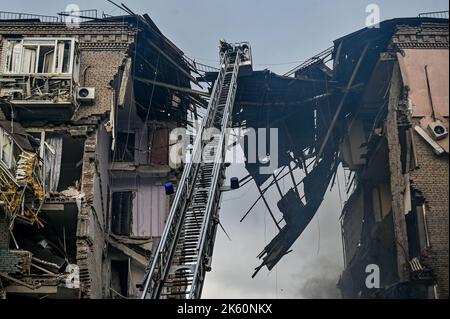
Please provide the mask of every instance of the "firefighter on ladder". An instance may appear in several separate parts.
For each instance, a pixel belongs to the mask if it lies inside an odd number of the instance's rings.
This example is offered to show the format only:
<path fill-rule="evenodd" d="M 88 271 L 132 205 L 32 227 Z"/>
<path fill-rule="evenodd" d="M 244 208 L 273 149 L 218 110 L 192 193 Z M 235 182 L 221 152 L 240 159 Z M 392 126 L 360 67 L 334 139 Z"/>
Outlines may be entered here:
<path fill-rule="evenodd" d="M 227 41 L 223 38 L 222 37 L 219 41 L 220 45 L 220 59 L 222 60 L 225 55 L 228 52 L 226 51 L 232 50 L 232 45 L 226 42 Z M 224 67 L 224 65 L 221 66 Z"/>

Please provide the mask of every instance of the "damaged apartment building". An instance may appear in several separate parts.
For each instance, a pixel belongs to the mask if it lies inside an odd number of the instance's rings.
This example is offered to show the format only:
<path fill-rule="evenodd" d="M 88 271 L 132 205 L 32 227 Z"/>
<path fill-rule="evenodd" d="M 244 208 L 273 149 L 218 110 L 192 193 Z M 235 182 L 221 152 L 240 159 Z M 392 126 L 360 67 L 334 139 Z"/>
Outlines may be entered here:
<path fill-rule="evenodd" d="M 241 181 L 245 185 L 249 180 L 253 180 L 260 194 L 241 219 L 245 218 L 261 200 L 279 232 L 257 257 L 263 261 L 255 270 L 254 277 L 264 265 L 270 270 L 289 252 L 292 245 L 308 226 L 321 204 L 328 186 L 339 185 L 338 166 L 343 165 L 347 198 L 341 216 L 342 242 L 344 254 L 344 270 L 338 284 L 344 298 L 448 298 L 448 184 L 449 48 L 448 19 L 423 15 L 418 17 L 393 19 L 382 22 L 379 28 L 365 28 L 336 40 L 333 45 L 282 76 L 267 71 L 254 71 L 252 75 L 240 80 L 236 97 L 234 127 L 255 127 L 278 128 L 278 155 L 279 169 L 271 175 L 260 175 L 257 170 L 266 164 L 245 162 L 249 175 Z M 272 188 L 279 196 L 278 207 L 281 217 L 271 208 L 264 194 Z M 380 287 L 367 287 L 366 280 L 374 267 L 379 271 Z M 278 184 L 290 179 L 292 187 L 284 194 Z M 301 178 L 293 174 L 293 170 L 301 170 Z"/>
<path fill-rule="evenodd" d="M 182 51 L 166 38 L 147 15 L 134 15 L 86 19 L 75 26 L 62 22 L 61 18 L 10 14 L 7 19 L 0 20 L 0 189 L 0 293 L 2 297 L 61 298 L 126 298 L 136 296 L 155 241 L 161 235 L 169 205 L 163 183 L 178 180 L 180 172 L 169 167 L 169 133 L 172 128 L 187 126 L 187 110 L 195 105 L 205 106 L 202 97 L 190 89 L 190 82 L 195 81 Z"/>
<path fill-rule="evenodd" d="M 449 38 L 448 19 L 423 18 L 397 19 L 382 22 L 379 29 L 363 29 L 335 41 L 335 71 L 343 74 L 354 74 L 354 85 L 364 84 L 356 93 L 352 93 L 341 113 L 341 122 L 337 131 L 343 165 L 350 174 L 347 182 L 349 198 L 344 206 L 341 217 L 345 268 L 338 285 L 345 298 L 448 298 L 448 231 L 449 73 Z M 379 270 L 380 287 L 366 286 L 366 279 L 376 265 Z M 362 61 L 358 71 L 358 60 Z"/>
<path fill-rule="evenodd" d="M 182 171 L 169 165 L 169 148 L 178 142 L 169 137 L 172 128 L 192 126 L 207 106 L 208 92 L 191 89 L 191 82 L 200 87 L 220 79 L 221 70 L 210 68 L 202 71 L 159 31 L 148 15 L 138 16 L 131 12 L 127 16 L 86 19 L 77 26 L 64 23 L 57 17 L 7 14 L 7 20 L 0 21 L 0 297 L 63 298 L 137 298 L 149 261 L 159 242 L 171 203 L 164 186 L 168 182 L 178 183 Z M 277 129 L 278 153 L 274 155 L 263 146 L 266 160 L 255 163 L 241 139 L 248 175 L 238 181 L 241 188 L 251 181 L 260 195 L 243 216 L 241 222 L 262 201 L 279 231 L 257 257 L 263 261 L 255 268 L 254 277 L 265 265 L 269 271 L 285 256 L 313 219 L 329 187 L 339 183 L 339 169 L 344 168 L 347 197 L 340 217 L 345 268 L 337 284 L 345 298 L 448 298 L 448 188 L 449 44 L 448 19 L 421 16 L 384 21 L 376 28 L 365 28 L 334 41 L 334 45 L 281 76 L 266 70 L 257 70 L 234 78 L 232 127 Z M 380 287 L 366 286 L 367 270 L 379 268 Z M 276 190 L 278 212 L 272 211 L 265 194 L 269 189 Z M 278 166 L 268 174 L 259 173 L 271 160 L 277 158 Z M 286 180 L 292 185 L 284 194 L 279 183 Z"/>

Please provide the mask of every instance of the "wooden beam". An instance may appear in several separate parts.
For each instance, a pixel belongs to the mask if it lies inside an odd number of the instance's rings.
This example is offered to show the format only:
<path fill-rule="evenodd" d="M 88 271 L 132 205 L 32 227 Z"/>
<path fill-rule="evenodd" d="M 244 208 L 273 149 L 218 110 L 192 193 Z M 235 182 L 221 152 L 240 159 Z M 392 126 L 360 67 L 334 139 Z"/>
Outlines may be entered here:
<path fill-rule="evenodd" d="M 108 238 L 108 243 L 125 254 L 126 255 L 132 258 L 136 261 L 142 265 L 146 267 L 148 266 L 149 260 L 140 254 L 139 254 L 130 248 L 126 246 L 126 245 L 119 242 L 115 239 L 111 237 Z"/>
<path fill-rule="evenodd" d="M 188 88 L 182 87 L 162 82 L 146 79 L 139 77 L 135 77 L 134 79 L 140 82 L 147 84 L 154 85 L 167 88 L 173 90 L 190 94 L 198 95 L 208 97 L 210 96 L 209 93 L 196 90 Z"/>
<path fill-rule="evenodd" d="M 125 103 L 126 91 L 128 86 L 128 82 L 131 74 L 131 58 L 127 58 L 121 80 L 119 91 L 118 100 L 117 105 L 118 103 L 118 107 L 124 107 Z"/>
<path fill-rule="evenodd" d="M 23 286 L 15 285 L 10 285 L 4 288 L 7 293 L 26 294 L 28 293 L 33 294 L 46 294 L 44 295 L 52 294 L 56 294 L 59 287 L 55 286 L 41 286 L 37 288 L 31 288 Z"/>
<path fill-rule="evenodd" d="M 54 203 L 46 203 L 48 204 L 43 204 L 43 206 L 41 208 L 42 211 L 64 211 L 64 204 Z"/>
<path fill-rule="evenodd" d="M 144 55 L 138 52 L 136 52 L 138 57 L 142 59 L 144 63 L 150 67 L 157 75 L 159 75 L 163 76 L 163 74 L 159 71 L 157 70 L 156 66 L 155 66 L 149 61 L 148 60 Z"/>
<path fill-rule="evenodd" d="M 40 287 L 42 285 L 40 284 L 39 284 L 35 286 L 29 284 L 25 282 L 10 276 L 6 273 L 0 272 L 0 276 L 5 278 L 20 285 L 21 285 L 33 290 Z"/>
<path fill-rule="evenodd" d="M 344 105 L 349 92 L 357 75 L 363 60 L 367 52 L 370 43 L 367 43 L 362 52 L 354 69 L 350 79 L 347 84 L 346 89 L 337 108 L 327 132 L 316 157 L 315 165 L 317 165 L 320 158 L 330 137 L 338 119 Z"/>
<path fill-rule="evenodd" d="M 201 87 L 198 81 L 188 72 L 183 68 L 168 55 L 161 49 L 155 44 L 151 41 L 149 39 L 145 38 L 145 41 L 151 46 L 168 61 L 181 72 L 186 76 L 194 83 Z"/>
<path fill-rule="evenodd" d="M 279 106 L 298 105 L 305 104 L 310 102 L 324 98 L 332 95 L 332 93 L 325 93 L 310 98 L 298 101 L 288 102 L 270 102 L 262 103 L 250 101 L 240 101 L 236 102 L 240 105 L 245 106 Z M 287 116 L 290 117 L 291 115 Z"/>

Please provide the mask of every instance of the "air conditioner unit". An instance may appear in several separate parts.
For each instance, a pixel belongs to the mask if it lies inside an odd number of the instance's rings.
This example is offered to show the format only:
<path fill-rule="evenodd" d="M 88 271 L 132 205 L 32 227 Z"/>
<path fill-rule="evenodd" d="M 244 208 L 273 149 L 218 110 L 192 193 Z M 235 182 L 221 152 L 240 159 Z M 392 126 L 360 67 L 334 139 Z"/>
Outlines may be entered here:
<path fill-rule="evenodd" d="M 428 126 L 429 131 L 434 140 L 439 140 L 444 138 L 448 135 L 448 131 L 447 129 L 441 121 L 437 121 L 430 123 Z"/>
<path fill-rule="evenodd" d="M 93 87 L 79 87 L 77 90 L 77 99 L 81 101 L 89 101 L 94 100 L 95 96 L 95 88 Z"/>

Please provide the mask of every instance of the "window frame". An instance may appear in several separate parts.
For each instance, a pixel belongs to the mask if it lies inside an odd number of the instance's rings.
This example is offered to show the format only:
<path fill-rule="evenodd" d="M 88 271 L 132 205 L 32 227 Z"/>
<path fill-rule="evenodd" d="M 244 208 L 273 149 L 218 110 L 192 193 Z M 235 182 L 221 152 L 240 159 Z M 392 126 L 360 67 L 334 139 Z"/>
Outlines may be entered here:
<path fill-rule="evenodd" d="M 6 132 L 1 126 L 0 129 L 0 161 L 9 169 L 13 168 L 12 167 L 12 160 L 14 153 L 14 140 L 11 135 Z M 10 157 L 6 160 L 9 162 L 5 162 L 3 159 L 3 141 L 4 137 L 8 138 L 10 142 L 11 148 L 11 150 L 9 156 Z"/>
<path fill-rule="evenodd" d="M 126 189 L 117 190 L 111 191 L 110 200 L 110 210 L 109 231 L 115 235 L 124 236 L 130 236 L 132 233 L 133 211 L 137 194 L 136 190 Z M 129 201 L 130 205 L 128 215 L 129 218 L 128 223 L 128 228 L 124 233 L 123 225 L 122 221 L 117 221 L 116 218 L 117 214 L 115 210 L 120 208 L 114 205 L 115 200 L 115 196 L 130 196 Z M 115 223 L 118 223 L 117 226 L 120 230 L 118 234 L 115 230 Z M 122 209 L 119 213 L 120 213 L 120 218 L 124 218 Z M 119 207 L 122 208 L 123 204 L 122 202 Z M 123 201 L 123 199 L 120 200 Z"/>
<path fill-rule="evenodd" d="M 136 149 L 137 148 L 136 143 L 137 132 L 134 130 L 120 130 L 116 132 L 115 145 L 115 150 L 111 152 L 112 162 L 125 163 L 136 163 L 138 160 Z M 122 143 L 122 139 L 120 138 L 124 135 L 128 136 L 126 144 Z M 124 157 L 122 160 L 122 154 L 120 154 L 121 149 L 123 152 Z M 127 158 L 128 155 L 133 158 Z M 132 135 L 132 139 L 128 138 Z M 129 147 L 131 149 L 126 149 Z"/>
<path fill-rule="evenodd" d="M 6 38 L 4 46 L 5 54 L 5 60 L 2 64 L 2 73 L 10 75 L 27 75 L 31 74 L 36 75 L 64 75 L 68 76 L 73 74 L 75 64 L 76 50 L 76 39 L 68 37 L 57 37 L 53 38 L 37 37 L 26 37 L 21 39 L 11 38 Z M 57 72 L 56 65 L 58 50 L 58 43 L 70 41 L 69 67 L 67 72 L 62 72 L 63 68 L 61 66 L 61 72 Z M 54 55 L 51 67 L 51 72 L 38 72 L 40 51 L 41 46 L 53 46 Z M 23 72 L 23 63 L 24 51 L 26 47 L 36 47 L 36 59 L 34 68 L 34 72 Z M 19 71 L 10 71 L 13 53 L 13 51 L 11 43 L 20 43 L 20 54 L 18 63 L 19 67 L 18 66 Z M 63 56 L 60 63 L 64 63 L 64 49 L 63 51 Z"/>

